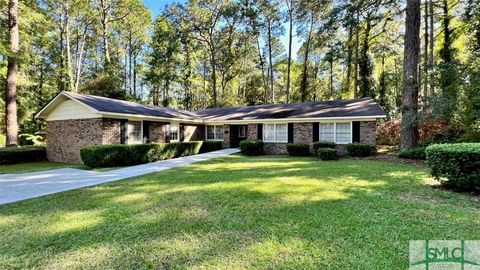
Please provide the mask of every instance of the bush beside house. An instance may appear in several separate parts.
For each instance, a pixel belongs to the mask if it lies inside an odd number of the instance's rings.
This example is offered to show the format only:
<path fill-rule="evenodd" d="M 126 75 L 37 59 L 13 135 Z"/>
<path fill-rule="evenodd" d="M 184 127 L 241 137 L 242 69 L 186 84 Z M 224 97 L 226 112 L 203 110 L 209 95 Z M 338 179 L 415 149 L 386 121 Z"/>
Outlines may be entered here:
<path fill-rule="evenodd" d="M 350 156 L 359 157 L 363 157 L 376 155 L 376 147 L 373 145 L 357 143 L 351 143 L 346 145 L 347 151 Z"/>
<path fill-rule="evenodd" d="M 203 141 L 202 146 L 201 144 L 200 152 L 198 153 L 203 153 L 215 151 L 223 149 L 222 148 L 222 142 L 220 141 Z"/>
<path fill-rule="evenodd" d="M 13 164 L 27 162 L 41 161 L 46 160 L 46 151 L 45 147 L 31 147 L 27 146 L 25 147 L 12 147 L 0 148 L 0 164 Z"/>
<path fill-rule="evenodd" d="M 101 145 L 90 146 L 82 148 L 80 151 L 81 158 L 85 165 L 92 168 L 105 167 L 114 167 L 127 166 L 147 163 L 162 160 L 185 156 L 193 155 L 199 153 L 202 143 L 201 141 L 195 141 L 193 142 L 165 143 L 155 144 L 149 144 L 127 145 L 123 144 Z"/>
<path fill-rule="evenodd" d="M 338 157 L 337 150 L 330 148 L 319 148 L 317 151 L 317 156 L 322 160 L 334 160 L 338 159 Z"/>
<path fill-rule="evenodd" d="M 427 162 L 431 169 L 432 176 L 438 180 L 457 190 L 480 192 L 480 143 L 459 143 L 455 144 L 437 144 L 426 147 L 426 154 Z"/>
<path fill-rule="evenodd" d="M 263 141 L 257 140 L 244 140 L 240 142 L 240 145 L 241 153 L 247 155 L 252 156 L 263 155 L 264 151 L 264 145 Z"/>
<path fill-rule="evenodd" d="M 313 149 L 316 154 L 320 148 L 327 148 L 336 149 L 336 145 L 335 142 L 325 141 L 318 141 L 320 142 L 315 142 L 313 145 Z"/>
<path fill-rule="evenodd" d="M 291 144 L 287 144 L 287 151 L 290 156 L 310 156 L 310 148 L 308 144 L 292 143 Z"/>

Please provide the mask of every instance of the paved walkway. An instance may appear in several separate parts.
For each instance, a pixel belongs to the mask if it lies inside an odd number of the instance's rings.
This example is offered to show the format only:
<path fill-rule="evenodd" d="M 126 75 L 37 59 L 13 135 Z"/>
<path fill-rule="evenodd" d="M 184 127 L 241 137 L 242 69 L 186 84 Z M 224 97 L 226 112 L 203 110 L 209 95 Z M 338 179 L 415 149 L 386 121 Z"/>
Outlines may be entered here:
<path fill-rule="evenodd" d="M 0 175 L 0 204 L 4 204 L 12 202 L 24 200 L 50 194 L 61 192 L 123 179 L 183 166 L 194 163 L 228 155 L 239 152 L 239 149 L 224 149 L 222 150 L 207 153 L 167 160 L 146 164 L 134 166 L 103 172 L 99 172 L 77 169 L 67 168 L 36 172 L 16 174 L 4 174 Z"/>

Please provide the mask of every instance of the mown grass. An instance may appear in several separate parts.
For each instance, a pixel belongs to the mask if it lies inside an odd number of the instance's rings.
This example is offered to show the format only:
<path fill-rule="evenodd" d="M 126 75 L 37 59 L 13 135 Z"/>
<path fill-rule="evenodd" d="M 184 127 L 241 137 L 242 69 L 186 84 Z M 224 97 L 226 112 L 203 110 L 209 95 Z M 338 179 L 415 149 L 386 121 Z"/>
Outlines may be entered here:
<path fill-rule="evenodd" d="M 426 167 L 352 159 L 324 162 L 311 158 L 229 156 L 224 158 L 127 180 L 68 192 L 8 205 L 0 206 L 0 269 L 18 268 L 95 269 L 253 269 L 408 269 L 408 242 L 415 239 L 480 239 L 480 202 L 475 198 L 431 188 L 427 184 L 433 182 Z"/>
<path fill-rule="evenodd" d="M 65 168 L 69 168 L 88 169 L 85 165 L 79 164 L 74 164 L 54 162 L 44 161 L 40 161 L 36 162 L 31 162 L 15 164 L 0 165 L 0 174 L 20 173 L 40 171 L 55 169 Z"/>

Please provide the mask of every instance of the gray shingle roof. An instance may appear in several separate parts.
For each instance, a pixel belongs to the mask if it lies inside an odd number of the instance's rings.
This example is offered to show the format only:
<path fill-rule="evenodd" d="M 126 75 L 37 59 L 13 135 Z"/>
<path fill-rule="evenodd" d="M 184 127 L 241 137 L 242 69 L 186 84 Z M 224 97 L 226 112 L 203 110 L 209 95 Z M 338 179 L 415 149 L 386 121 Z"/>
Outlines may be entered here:
<path fill-rule="evenodd" d="M 246 120 L 276 119 L 287 118 L 317 118 L 340 117 L 357 117 L 384 116 L 385 112 L 372 98 L 363 98 L 361 99 L 342 100 L 328 101 L 280 104 L 238 107 L 209 109 L 203 110 L 197 112 L 204 120 L 211 121 Z"/>
<path fill-rule="evenodd" d="M 63 92 L 68 96 L 85 104 L 99 111 L 105 112 L 129 114 L 158 117 L 171 118 L 190 120 L 198 120 L 199 117 L 195 113 L 183 110 L 163 107 L 142 104 L 97 96 L 81 94 L 69 92 Z"/>
<path fill-rule="evenodd" d="M 69 92 L 63 92 L 64 94 L 89 106 L 99 111 L 104 112 L 138 115 L 189 120 L 221 121 L 244 120 L 279 119 L 286 118 L 318 118 L 341 117 L 361 117 L 384 116 L 385 112 L 373 99 L 369 98 L 314 102 L 265 105 L 207 109 L 193 112 L 184 110 L 140 104 L 132 102 L 90 95 L 81 94 Z"/>

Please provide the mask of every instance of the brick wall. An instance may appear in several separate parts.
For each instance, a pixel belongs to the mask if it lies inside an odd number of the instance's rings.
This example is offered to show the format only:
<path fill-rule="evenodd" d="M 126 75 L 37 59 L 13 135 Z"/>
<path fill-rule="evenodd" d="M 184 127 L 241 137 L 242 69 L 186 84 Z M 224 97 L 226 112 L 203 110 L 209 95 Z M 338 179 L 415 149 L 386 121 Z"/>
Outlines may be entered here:
<path fill-rule="evenodd" d="M 247 139 L 252 140 L 257 140 L 257 124 L 248 124 L 247 129 Z"/>
<path fill-rule="evenodd" d="M 102 144 L 120 144 L 121 142 L 121 124 L 120 120 L 116 119 L 111 119 L 105 118 L 103 119 L 102 120 Z"/>
<path fill-rule="evenodd" d="M 376 145 L 376 128 L 377 124 L 376 121 L 370 121 L 366 122 L 360 122 L 360 142 L 362 143 Z"/>
<path fill-rule="evenodd" d="M 225 123 L 224 128 L 224 138 L 222 142 L 222 148 L 229 148 L 230 146 L 230 125 L 226 125 Z"/>
<path fill-rule="evenodd" d="M 152 143 L 162 143 L 166 142 L 166 131 L 167 125 L 166 123 L 158 122 L 150 122 L 149 125 L 149 141 Z"/>
<path fill-rule="evenodd" d="M 201 141 L 205 140 L 205 126 L 203 125 L 190 125 L 184 124 L 183 132 L 184 140 L 185 142 L 192 141 Z"/>
<path fill-rule="evenodd" d="M 102 119 L 98 118 L 99 119 L 87 119 L 65 120 L 51 121 L 47 122 L 47 157 L 49 161 L 72 163 L 81 163 L 80 153 L 80 149 L 85 146 L 97 144 L 102 144 L 104 127 Z M 110 126 L 107 123 L 105 127 Z M 110 125 L 115 127 L 115 124 Z"/>

